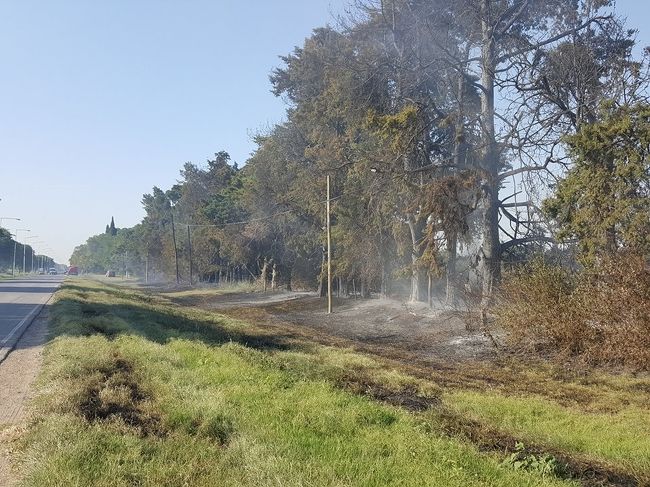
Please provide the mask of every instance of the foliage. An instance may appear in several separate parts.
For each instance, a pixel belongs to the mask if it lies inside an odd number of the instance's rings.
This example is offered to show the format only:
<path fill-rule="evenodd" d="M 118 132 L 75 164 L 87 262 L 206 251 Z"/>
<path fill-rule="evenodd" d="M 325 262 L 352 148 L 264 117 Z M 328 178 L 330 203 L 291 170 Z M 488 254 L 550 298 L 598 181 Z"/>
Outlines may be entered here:
<path fill-rule="evenodd" d="M 546 211 L 559 223 L 559 237 L 566 239 L 577 238 L 585 263 L 596 263 L 596 257 L 606 253 L 610 254 L 622 248 L 644 255 L 650 255 L 650 105 L 614 107 L 599 122 L 583 126 L 579 134 L 566 138 L 575 164 L 564 179 L 559 183 L 554 197 L 545 202 Z"/>
<path fill-rule="evenodd" d="M 203 165 L 185 163 L 177 183 L 167 190 L 155 187 L 142 201 L 146 216 L 121 255 L 137 259 L 122 265 L 164 280 L 178 274 L 183 281 L 227 282 L 266 279 L 271 268 L 277 285 L 324 289 L 325 178 L 331 178 L 332 263 L 336 281 L 344 292 L 349 280 L 359 284 L 364 294 L 410 288 L 409 300 L 432 300 L 433 277 L 446 279 L 447 303 L 457 303 L 453 290 L 464 282 L 473 284 L 470 293 L 487 305 L 498 283 L 503 261 L 526 256 L 551 240 L 548 222 L 537 209 L 541 181 L 532 174 L 561 174 L 555 169 L 568 160 L 561 141 L 568 133 L 576 166 L 547 207 L 558 220 L 565 237 L 578 237 L 587 247 L 614 228 L 616 245 L 639 249 L 648 246 L 647 186 L 641 166 L 645 159 L 641 152 L 636 163 L 615 163 L 635 156 L 634 143 L 644 144 L 643 109 L 624 108 L 636 122 L 625 125 L 622 115 L 609 116 L 597 108 L 605 97 L 620 105 L 631 105 L 641 98 L 647 81 L 645 62 L 632 59 L 633 35 L 615 15 L 607 15 L 614 3 L 609 0 L 461 1 L 358 1 L 351 10 L 352 15 L 338 27 L 319 27 L 281 61 L 270 77 L 272 92 L 287 102 L 286 120 L 255 136 L 256 149 L 241 169 L 221 150 Z M 626 133 L 626 141 L 612 162 L 620 171 L 583 172 L 595 150 L 609 150 L 605 141 L 590 147 L 586 140 Z M 505 193 L 514 186 L 526 189 L 526 198 Z M 591 234 L 588 226 L 600 216 L 602 227 Z M 110 265 L 106 255 L 88 267 Z M 459 258 L 472 265 L 457 271 Z"/>
<path fill-rule="evenodd" d="M 509 337 L 515 343 L 528 349 L 541 348 L 552 353 L 575 355 L 591 363 L 624 365 L 644 369 L 650 367 L 650 301 L 647 291 L 650 287 L 650 269 L 644 257 L 628 253 L 605 258 L 596 266 L 579 272 L 570 270 L 538 260 L 513 272 L 504 282 L 498 302 L 494 309 L 499 321 L 510 333 Z"/>
<path fill-rule="evenodd" d="M 11 273 L 14 261 L 14 250 L 16 258 L 16 267 L 15 272 L 22 272 L 22 257 L 24 253 L 27 257 L 27 266 L 26 271 L 30 272 L 31 259 L 30 256 L 37 250 L 28 245 L 23 245 L 23 243 L 15 241 L 10 231 L 5 228 L 0 227 L 0 273 Z M 48 256 L 44 255 L 35 254 L 34 259 L 34 268 L 39 267 L 42 259 L 43 265 L 46 269 L 55 265 L 54 259 Z"/>
<path fill-rule="evenodd" d="M 521 442 L 517 442 L 515 446 L 515 450 L 509 457 L 504 460 L 503 465 L 510 467 L 516 470 L 522 469 L 536 472 L 543 476 L 555 476 L 560 477 L 565 474 L 565 467 L 553 456 L 549 454 L 536 455 L 527 451 L 525 445 Z"/>

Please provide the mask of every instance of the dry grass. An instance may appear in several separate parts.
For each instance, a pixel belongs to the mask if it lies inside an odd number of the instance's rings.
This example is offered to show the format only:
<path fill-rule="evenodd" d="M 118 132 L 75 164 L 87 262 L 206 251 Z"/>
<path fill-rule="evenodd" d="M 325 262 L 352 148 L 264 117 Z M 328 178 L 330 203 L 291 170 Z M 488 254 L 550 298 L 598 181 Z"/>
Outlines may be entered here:
<path fill-rule="evenodd" d="M 591 364 L 608 365 L 619 365 L 646 370 L 650 368 L 650 270 L 644 258 L 631 254 L 603 260 L 597 268 L 577 273 L 538 261 L 515 272 L 504 280 L 500 298 L 494 310 L 500 322 L 508 331 L 511 342 L 524 349 L 542 351 L 560 355 L 578 357 Z"/>

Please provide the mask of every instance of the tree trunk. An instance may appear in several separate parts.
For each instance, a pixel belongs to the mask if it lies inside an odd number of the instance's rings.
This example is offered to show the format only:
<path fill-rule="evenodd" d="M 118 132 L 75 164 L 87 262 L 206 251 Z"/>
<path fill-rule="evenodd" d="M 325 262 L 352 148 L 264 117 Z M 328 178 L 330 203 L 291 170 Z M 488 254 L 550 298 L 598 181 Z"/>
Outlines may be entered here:
<path fill-rule="evenodd" d="M 614 202 L 618 196 L 611 190 L 610 182 L 614 176 L 615 168 L 613 157 L 608 157 L 606 163 L 606 167 L 608 174 L 608 178 L 605 184 L 605 193 L 608 194 L 610 202 L 610 208 L 607 208 L 607 212 L 611 214 L 613 207 L 615 204 Z M 615 253 L 618 247 L 617 242 L 617 233 L 615 225 L 611 225 L 605 229 L 605 242 L 606 250 L 610 255 Z"/>
<path fill-rule="evenodd" d="M 362 298 L 369 298 L 370 296 L 370 291 L 366 279 L 362 279 L 361 282 L 361 286 L 360 293 Z"/>
<path fill-rule="evenodd" d="M 411 236 L 411 241 L 412 245 L 411 252 L 411 288 L 409 301 L 412 302 L 420 301 L 420 274 L 419 263 L 420 251 L 419 244 L 420 238 L 419 231 L 413 216 L 409 216 L 408 223 Z"/>
<path fill-rule="evenodd" d="M 482 288 L 482 307 L 485 311 L 489 305 L 495 285 L 500 277 L 500 248 L 498 218 L 499 203 L 498 194 L 500 183 L 498 176 L 499 157 L 496 148 L 496 144 L 494 96 L 495 86 L 495 70 L 496 64 L 493 33 L 491 28 L 490 15 L 490 0 L 481 0 L 482 33 L 481 78 L 482 87 L 481 96 L 481 111 L 484 153 L 482 163 L 482 206 L 484 213 L 481 231 L 483 236 L 481 262 Z"/>
<path fill-rule="evenodd" d="M 447 236 L 447 254 L 446 277 L 446 304 L 453 307 L 456 303 L 456 272 L 457 250 L 457 238 L 455 233 L 452 233 Z"/>
<path fill-rule="evenodd" d="M 381 283 L 380 296 L 383 298 L 387 298 L 389 294 L 389 290 L 390 286 L 389 279 L 390 272 L 389 263 L 388 259 L 384 258 L 383 257 L 381 267 Z"/>
<path fill-rule="evenodd" d="M 271 291 L 275 291 L 277 287 L 277 272 L 276 263 L 274 262 L 272 267 L 271 286 Z"/>
<path fill-rule="evenodd" d="M 455 133 L 454 165 L 458 168 L 465 166 L 467 162 L 467 143 L 465 139 L 464 111 L 465 91 L 465 78 L 464 73 L 459 73 L 457 89 L 458 106 L 459 108 L 456 122 Z M 456 276 L 457 246 L 458 236 L 456 230 L 446 232 L 447 261 L 446 268 L 446 305 L 451 306 L 456 306 L 456 289 L 457 283 Z M 466 60 L 469 56 L 469 44 L 464 55 Z"/>
<path fill-rule="evenodd" d="M 263 292 L 267 292 L 267 277 L 268 261 L 266 257 L 265 256 L 263 263 L 262 269 L 261 272 L 261 276 L 260 278 L 262 282 L 263 286 Z"/>

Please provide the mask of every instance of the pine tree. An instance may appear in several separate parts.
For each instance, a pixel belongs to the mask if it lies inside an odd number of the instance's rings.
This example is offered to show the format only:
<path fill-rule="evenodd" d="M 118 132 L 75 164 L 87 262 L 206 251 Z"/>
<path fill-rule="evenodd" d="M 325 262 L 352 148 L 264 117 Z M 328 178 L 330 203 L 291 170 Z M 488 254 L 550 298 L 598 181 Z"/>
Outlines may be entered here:
<path fill-rule="evenodd" d="M 622 248 L 630 249 L 644 256 L 650 255 L 650 132 L 650 104 L 616 107 L 599 122 L 584 126 L 580 132 L 566 139 L 575 163 L 567 175 L 558 185 L 554 196 L 545 201 L 545 210 L 558 223 L 560 231 L 558 236 L 563 239 L 577 238 L 584 264 L 594 263 L 600 255 L 613 253 Z"/>

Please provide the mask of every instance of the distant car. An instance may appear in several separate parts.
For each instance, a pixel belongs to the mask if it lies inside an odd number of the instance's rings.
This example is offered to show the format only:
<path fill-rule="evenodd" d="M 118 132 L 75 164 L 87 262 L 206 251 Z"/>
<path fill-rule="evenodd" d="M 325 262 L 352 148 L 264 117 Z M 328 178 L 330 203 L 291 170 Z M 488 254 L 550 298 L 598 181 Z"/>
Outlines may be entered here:
<path fill-rule="evenodd" d="M 108 270 L 105 275 L 105 277 L 116 277 L 116 275 L 115 271 L 111 270 Z"/>
<path fill-rule="evenodd" d="M 69 267 L 66 273 L 68 275 L 78 275 L 79 273 L 78 267 L 74 266 L 70 266 L 72 267 Z"/>
<path fill-rule="evenodd" d="M 38 274 L 41 275 L 45 275 L 46 273 L 44 269 L 43 268 L 39 268 L 38 270 Z"/>
<path fill-rule="evenodd" d="M 48 270 L 48 274 L 51 275 L 57 275 L 58 273 L 56 268 L 51 268 Z"/>

